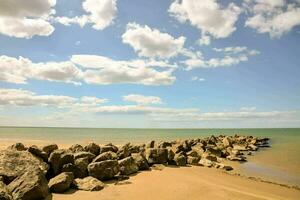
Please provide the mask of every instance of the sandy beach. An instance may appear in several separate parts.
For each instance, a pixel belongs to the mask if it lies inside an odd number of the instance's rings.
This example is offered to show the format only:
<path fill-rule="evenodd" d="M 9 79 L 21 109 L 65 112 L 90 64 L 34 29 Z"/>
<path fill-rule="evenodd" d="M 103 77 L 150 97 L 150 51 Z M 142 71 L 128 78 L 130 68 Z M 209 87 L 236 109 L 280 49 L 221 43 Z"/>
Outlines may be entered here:
<path fill-rule="evenodd" d="M 284 200 L 299 199 L 300 195 L 300 191 L 295 189 L 248 179 L 244 177 L 230 175 L 215 169 L 210 169 L 202 167 L 192 167 L 182 167 L 178 168 L 167 167 L 161 170 L 155 170 L 139 173 L 133 176 L 131 176 L 129 180 L 123 181 L 116 185 L 113 183 L 109 184 L 102 191 L 96 192 L 72 191 L 67 192 L 67 194 L 53 194 L 53 200 L 79 200 L 86 199 L 93 200 L 100 199 L 111 200 L 115 199 L 124 200 L 137 200 L 141 199 L 148 200 L 156 199 L 171 200 L 179 200 L 218 199 L 238 200 L 240 199 L 249 200 L 267 200 L 276 199 Z"/>

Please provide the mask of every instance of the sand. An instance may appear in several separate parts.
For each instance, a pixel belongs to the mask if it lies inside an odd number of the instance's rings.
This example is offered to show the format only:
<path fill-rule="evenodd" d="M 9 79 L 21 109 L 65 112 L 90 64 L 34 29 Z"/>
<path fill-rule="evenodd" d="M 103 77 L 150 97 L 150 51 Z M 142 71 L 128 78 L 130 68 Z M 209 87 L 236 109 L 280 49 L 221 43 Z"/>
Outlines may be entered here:
<path fill-rule="evenodd" d="M 139 173 L 133 176 L 128 180 L 120 182 L 117 185 L 113 183 L 109 183 L 102 191 L 96 192 L 74 191 L 70 191 L 66 194 L 53 194 L 53 200 L 79 200 L 83 199 L 96 200 L 111 200 L 115 199 L 122 200 L 149 200 L 157 199 L 166 200 L 188 200 L 211 199 L 225 199 L 236 200 L 241 199 L 248 200 L 252 200 L 267 199 L 265 200 L 278 199 L 284 200 L 289 199 L 300 199 L 300 191 L 295 189 L 249 179 L 244 177 L 229 175 L 219 170 L 195 166 L 191 167 L 182 167 L 178 168 L 167 167 L 162 170 L 153 170 Z"/>

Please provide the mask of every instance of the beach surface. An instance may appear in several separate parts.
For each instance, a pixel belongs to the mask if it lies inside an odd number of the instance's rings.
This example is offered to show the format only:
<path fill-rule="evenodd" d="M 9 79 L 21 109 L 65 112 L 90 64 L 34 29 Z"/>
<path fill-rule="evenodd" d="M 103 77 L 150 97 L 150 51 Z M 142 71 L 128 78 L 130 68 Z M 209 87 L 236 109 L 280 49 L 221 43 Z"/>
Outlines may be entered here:
<path fill-rule="evenodd" d="M 299 199 L 300 195 L 300 191 L 296 189 L 281 186 L 270 183 L 266 183 L 255 180 L 252 180 L 244 177 L 227 174 L 219 170 L 194 166 L 192 167 L 166 167 L 161 170 L 153 170 L 139 173 L 133 176 L 128 180 L 122 181 L 117 184 L 113 182 L 109 184 L 102 190 L 98 192 L 70 191 L 65 194 L 53 194 L 53 200 L 80 200 L 84 199 L 95 200 L 97 199 L 110 200 L 116 199 L 121 200 L 138 200 L 142 199 L 147 200 L 159 199 L 168 200 L 194 200 L 205 199 L 256 200 L 264 200 L 279 199 L 277 200 Z"/>

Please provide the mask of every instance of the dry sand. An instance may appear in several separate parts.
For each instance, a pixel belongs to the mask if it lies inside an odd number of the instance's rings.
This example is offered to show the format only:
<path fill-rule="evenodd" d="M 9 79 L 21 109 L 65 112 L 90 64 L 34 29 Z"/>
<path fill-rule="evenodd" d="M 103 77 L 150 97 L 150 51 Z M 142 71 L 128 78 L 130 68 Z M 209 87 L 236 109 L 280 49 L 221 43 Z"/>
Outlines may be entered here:
<path fill-rule="evenodd" d="M 96 192 L 73 191 L 69 191 L 68 194 L 53 194 L 53 200 L 80 200 L 84 199 L 93 200 L 149 200 L 157 199 L 164 200 L 191 200 L 208 199 L 253 200 L 264 199 L 268 200 L 275 199 L 279 199 L 283 200 L 288 199 L 300 199 L 300 191 L 295 189 L 249 179 L 242 177 L 226 174 L 219 170 L 200 167 L 185 167 L 175 168 L 167 167 L 162 170 L 155 170 L 143 172 L 129 178 L 131 179 L 118 183 L 120 184 L 109 183 L 102 191 Z"/>

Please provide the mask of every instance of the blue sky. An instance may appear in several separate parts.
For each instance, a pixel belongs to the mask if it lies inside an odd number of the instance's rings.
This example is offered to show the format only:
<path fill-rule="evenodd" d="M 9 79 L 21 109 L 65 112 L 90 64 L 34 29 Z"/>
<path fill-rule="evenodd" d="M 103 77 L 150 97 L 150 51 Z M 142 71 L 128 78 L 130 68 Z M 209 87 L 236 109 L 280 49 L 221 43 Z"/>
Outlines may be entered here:
<path fill-rule="evenodd" d="M 31 0 L 26 4 L 19 0 L 4 0 L 0 6 L 0 125 L 27 126 L 113 127 L 163 128 L 242 127 L 299 127 L 300 123 L 300 60 L 300 1 L 270 0 L 219 1 L 213 0 L 152 1 L 132 0 L 68 0 L 48 1 Z"/>

